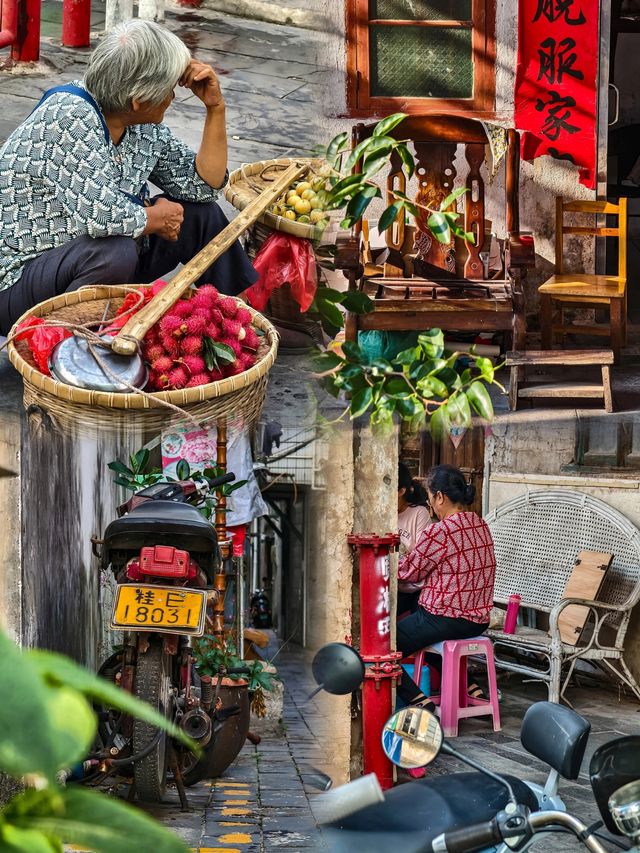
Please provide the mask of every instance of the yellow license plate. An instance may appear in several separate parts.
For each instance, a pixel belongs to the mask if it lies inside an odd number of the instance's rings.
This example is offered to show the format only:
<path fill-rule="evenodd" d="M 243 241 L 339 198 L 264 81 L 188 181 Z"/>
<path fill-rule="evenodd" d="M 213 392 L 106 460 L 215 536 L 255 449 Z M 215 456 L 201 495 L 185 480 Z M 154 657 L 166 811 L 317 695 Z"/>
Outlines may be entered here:
<path fill-rule="evenodd" d="M 206 592 L 173 587 L 128 584 L 118 586 L 111 627 L 119 629 L 123 628 L 178 633 L 187 633 L 199 636 L 203 634 L 206 615 Z"/>

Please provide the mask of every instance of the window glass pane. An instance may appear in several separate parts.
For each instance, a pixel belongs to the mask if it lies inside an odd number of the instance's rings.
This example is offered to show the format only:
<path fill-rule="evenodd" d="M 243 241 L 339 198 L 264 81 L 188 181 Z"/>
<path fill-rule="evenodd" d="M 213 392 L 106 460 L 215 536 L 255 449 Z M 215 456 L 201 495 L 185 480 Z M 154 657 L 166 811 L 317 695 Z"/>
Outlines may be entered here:
<path fill-rule="evenodd" d="M 434 20 L 467 21 L 472 20 L 472 0 L 370 0 L 370 19 L 413 20 Z"/>
<path fill-rule="evenodd" d="M 370 28 L 370 52 L 371 96 L 377 97 L 456 98 L 473 98 L 472 29 L 458 28 L 430 28 L 410 26 L 393 26 L 375 25 Z"/>

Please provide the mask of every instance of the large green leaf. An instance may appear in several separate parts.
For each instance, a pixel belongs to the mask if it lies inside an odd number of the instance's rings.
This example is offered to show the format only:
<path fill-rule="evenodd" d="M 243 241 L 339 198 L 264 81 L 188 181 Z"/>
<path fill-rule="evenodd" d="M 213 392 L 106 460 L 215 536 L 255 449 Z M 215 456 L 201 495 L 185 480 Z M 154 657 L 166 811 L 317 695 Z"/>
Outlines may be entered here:
<path fill-rule="evenodd" d="M 163 729 L 193 751 L 199 754 L 200 750 L 194 741 L 185 734 L 183 730 L 168 720 L 149 705 L 104 679 L 99 677 L 60 654 L 39 650 L 31 650 L 23 655 L 24 661 L 32 668 L 51 686 L 64 686 L 69 687 L 111 708 L 120 710 L 145 722 Z M 0 660 L 4 657 L 0 646 Z M 0 721 L 3 714 L 0 710 Z M 0 674 L 2 671 L 0 662 Z"/>
<path fill-rule="evenodd" d="M 464 392 L 459 392 L 447 402 L 447 411 L 448 417 L 452 425 L 468 428 L 471 424 L 471 411 L 468 399 Z"/>
<path fill-rule="evenodd" d="M 107 467 L 112 470 L 119 474 L 129 477 L 133 476 L 133 471 L 129 468 L 123 463 L 119 460 L 115 460 L 110 462 Z"/>
<path fill-rule="evenodd" d="M 345 309 L 351 312 L 359 314 L 366 314 L 372 312 L 375 306 L 373 300 L 366 294 L 360 291 L 352 290 L 344 293 L 341 303 Z"/>
<path fill-rule="evenodd" d="M 346 213 L 349 218 L 355 221 L 361 218 L 364 212 L 371 202 L 374 197 L 379 197 L 381 194 L 380 188 L 376 186 L 365 186 L 359 193 L 352 198 L 347 207 Z"/>
<path fill-rule="evenodd" d="M 344 316 L 338 307 L 331 302 L 324 300 L 320 300 L 318 303 L 318 308 L 321 316 L 327 320 L 333 327 L 340 328 L 344 325 Z"/>
<path fill-rule="evenodd" d="M 493 419 L 493 408 L 490 396 L 484 384 L 479 381 L 474 381 L 466 391 L 466 395 L 471 405 L 477 414 L 489 421 Z"/>
<path fill-rule="evenodd" d="M 8 824 L 0 823 L 0 853 L 63 853 L 63 847 L 60 841 L 37 830 L 24 829 Z"/>
<path fill-rule="evenodd" d="M 415 171 L 415 162 L 413 157 L 406 144 L 403 143 L 396 146 L 396 150 L 401 159 L 403 164 L 407 171 L 409 177 L 412 177 Z"/>
<path fill-rule="evenodd" d="M 461 187 L 456 189 L 443 200 L 440 206 L 440 210 L 444 211 L 455 201 L 469 191 L 466 187 Z"/>
<path fill-rule="evenodd" d="M 404 120 L 408 115 L 400 112 L 399 113 L 395 113 L 387 117 L 379 122 L 374 129 L 373 134 L 374 137 L 378 137 L 386 135 Z"/>
<path fill-rule="evenodd" d="M 190 466 L 188 462 L 184 459 L 180 459 L 176 467 L 176 474 L 179 481 L 185 481 L 189 479 L 190 473 Z"/>
<path fill-rule="evenodd" d="M 354 341 L 345 341 L 342 345 L 342 351 L 350 360 L 359 363 L 363 363 L 363 353 L 358 343 Z"/>
<path fill-rule="evenodd" d="M 494 380 L 494 367 L 493 363 L 489 358 L 477 356 L 475 359 L 475 366 L 480 372 L 481 378 L 490 383 Z"/>
<path fill-rule="evenodd" d="M 351 152 L 345 163 L 344 168 L 344 172 L 350 172 L 358 162 L 367 150 L 372 144 L 372 138 L 367 138 L 358 144 Z"/>
<path fill-rule="evenodd" d="M 439 358 L 444 351 L 444 333 L 439 329 L 431 329 L 420 334 L 418 338 L 418 342 L 427 358 Z"/>
<path fill-rule="evenodd" d="M 437 212 L 431 214 L 427 222 L 428 227 L 439 242 L 446 244 L 450 242 L 451 236 L 450 227 L 448 222 L 445 218 L 442 213 Z"/>
<path fill-rule="evenodd" d="M 312 361 L 313 369 L 319 373 L 333 370 L 344 362 L 335 352 L 324 352 L 315 356 Z"/>
<path fill-rule="evenodd" d="M 77 785 L 58 790 L 28 791 L 13 799 L 3 814 L 4 819 L 19 828 L 39 831 L 60 837 L 65 843 L 83 846 L 97 853 L 142 853 L 148 851 L 155 853 L 188 853 L 189 849 L 181 839 L 141 811 L 123 802 Z"/>
<path fill-rule="evenodd" d="M 76 760 L 87 743 L 86 715 L 82 697 L 76 706 L 70 701 L 67 693 L 58 701 L 54 691 L 45 684 L 28 654 L 21 652 L 10 639 L 0 632 L 0 682 L 3 686 L 0 708 L 0 769 L 17 778 L 27 774 L 40 774 L 51 780 L 55 779 L 56 772 Z M 60 722 L 62 708 L 76 708 L 81 716 L 79 734 L 74 739 L 72 720 Z M 25 717 L 25 705 L 28 701 L 28 718 Z"/>
<path fill-rule="evenodd" d="M 430 430 L 434 440 L 440 442 L 450 435 L 450 423 L 446 408 L 446 404 L 442 404 L 431 416 L 430 421 Z"/>
<path fill-rule="evenodd" d="M 140 473 L 144 471 L 148 463 L 150 456 L 149 449 L 143 448 L 131 457 L 132 467 L 135 473 Z"/>
<path fill-rule="evenodd" d="M 366 387 L 355 393 L 352 398 L 350 408 L 351 417 L 354 418 L 358 417 L 364 413 L 369 407 L 371 405 L 373 393 L 371 386 L 366 386 Z"/>
<path fill-rule="evenodd" d="M 400 199 L 387 207 L 381 216 L 378 222 L 378 231 L 381 232 L 390 227 L 396 219 L 399 212 L 404 207 L 404 201 Z"/>
<path fill-rule="evenodd" d="M 328 145 L 326 152 L 326 159 L 332 164 L 337 154 L 341 151 L 348 141 L 349 135 L 346 131 L 335 136 Z"/>

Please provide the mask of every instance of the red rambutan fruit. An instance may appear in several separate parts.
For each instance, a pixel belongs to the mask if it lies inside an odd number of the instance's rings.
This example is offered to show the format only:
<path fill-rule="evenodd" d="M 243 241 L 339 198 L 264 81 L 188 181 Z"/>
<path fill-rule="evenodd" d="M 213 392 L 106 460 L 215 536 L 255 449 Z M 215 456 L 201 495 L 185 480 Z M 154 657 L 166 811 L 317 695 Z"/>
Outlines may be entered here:
<path fill-rule="evenodd" d="M 204 334 L 210 322 L 208 318 L 202 315 L 202 313 L 198 313 L 186 318 L 185 322 L 187 327 L 187 335 L 191 336 L 194 335 L 196 336 Z"/>
<path fill-rule="evenodd" d="M 180 343 L 174 336 L 165 334 L 161 338 L 162 345 L 167 354 L 174 358 L 178 357 L 180 353 Z"/>
<path fill-rule="evenodd" d="M 211 381 L 208 372 L 203 372 L 193 375 L 186 384 L 186 387 L 195 387 L 207 384 Z"/>
<path fill-rule="evenodd" d="M 173 359 L 167 355 L 162 355 L 151 363 L 152 370 L 158 375 L 167 374 L 173 367 Z"/>
<path fill-rule="evenodd" d="M 238 340 L 230 339 L 225 339 L 220 342 L 225 344 L 231 348 L 237 357 L 243 352 L 242 344 Z"/>
<path fill-rule="evenodd" d="M 206 367 L 204 359 L 198 355 L 186 355 L 183 360 L 183 363 L 189 372 L 191 376 L 206 372 Z"/>
<path fill-rule="evenodd" d="M 197 289 L 197 296 L 207 301 L 208 304 L 212 304 L 213 302 L 217 301 L 220 295 L 216 287 L 211 284 L 205 284 Z"/>
<path fill-rule="evenodd" d="M 218 301 L 218 307 L 222 312 L 225 317 L 234 318 L 238 311 L 238 304 L 234 298 L 221 296 Z"/>
<path fill-rule="evenodd" d="M 214 382 L 218 381 L 222 379 L 227 375 L 225 371 L 219 369 L 215 369 L 209 372 L 209 381 Z"/>
<path fill-rule="evenodd" d="M 246 330 L 246 335 L 243 344 L 244 348 L 256 351 L 259 346 L 260 339 L 253 327 L 247 327 Z"/>
<path fill-rule="evenodd" d="M 198 335 L 189 335 L 182 340 L 181 348 L 183 355 L 199 355 L 203 345 L 202 336 Z"/>
<path fill-rule="evenodd" d="M 168 374 L 168 384 L 172 387 L 176 389 L 184 388 L 188 382 L 189 378 L 187 371 L 184 367 L 179 365 L 179 366 L 173 368 Z"/>
<path fill-rule="evenodd" d="M 144 347 L 144 353 L 145 357 L 151 364 L 166 354 L 164 349 L 160 343 L 154 343 Z"/>
<path fill-rule="evenodd" d="M 168 313 L 160 320 L 160 329 L 162 334 L 167 335 L 172 335 L 179 330 L 183 323 L 183 318 L 180 317 L 172 313 Z"/>
<path fill-rule="evenodd" d="M 211 321 L 220 327 L 222 323 L 224 318 L 222 312 L 217 308 L 211 308 Z"/>
<path fill-rule="evenodd" d="M 222 323 L 222 331 L 224 336 L 237 340 L 239 339 L 239 335 L 242 328 L 242 326 L 234 320 L 228 319 L 224 319 Z"/>
<path fill-rule="evenodd" d="M 243 352 L 239 357 L 238 361 L 242 366 L 242 370 L 247 370 L 255 364 L 256 358 L 252 353 Z"/>
<path fill-rule="evenodd" d="M 192 315 L 193 311 L 193 307 L 190 300 L 181 299 L 173 306 L 172 310 L 172 314 L 176 316 L 180 317 L 184 319 L 188 319 Z"/>
<path fill-rule="evenodd" d="M 251 315 L 249 311 L 245 308 L 239 307 L 236 314 L 235 318 L 241 325 L 246 326 L 251 323 Z"/>

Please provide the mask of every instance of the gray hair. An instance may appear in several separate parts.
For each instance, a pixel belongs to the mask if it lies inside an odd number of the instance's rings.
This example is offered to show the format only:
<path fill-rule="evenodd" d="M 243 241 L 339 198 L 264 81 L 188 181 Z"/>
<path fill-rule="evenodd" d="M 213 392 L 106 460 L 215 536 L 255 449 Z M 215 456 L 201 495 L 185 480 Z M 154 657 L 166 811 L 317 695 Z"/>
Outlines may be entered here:
<path fill-rule="evenodd" d="M 130 109 L 133 98 L 155 107 L 165 100 L 176 85 L 189 64 L 191 57 L 190 51 L 177 36 L 154 22 L 136 19 L 118 25 L 108 32 L 92 53 L 84 79 L 85 86 L 94 97 L 106 114 Z"/>

